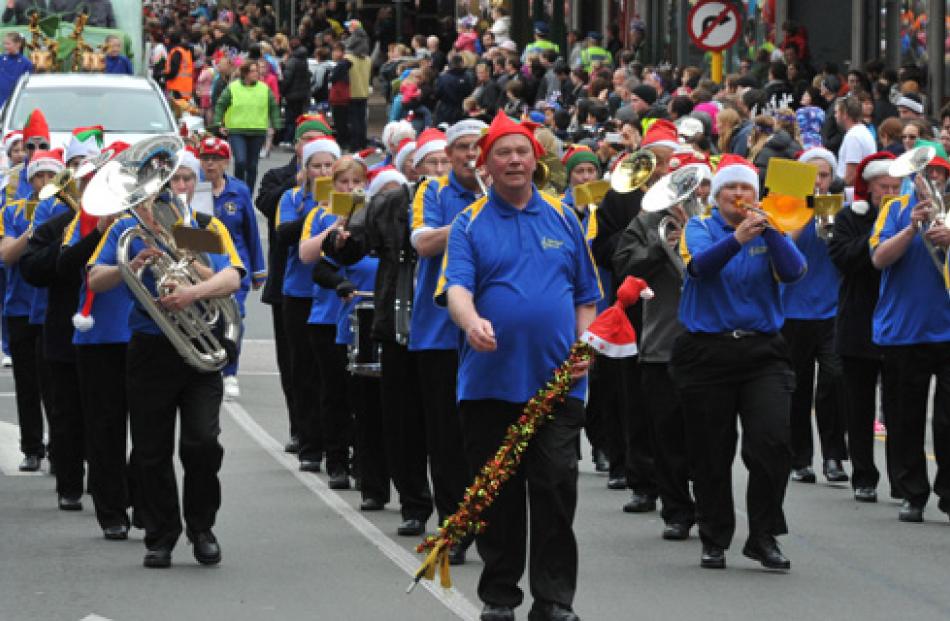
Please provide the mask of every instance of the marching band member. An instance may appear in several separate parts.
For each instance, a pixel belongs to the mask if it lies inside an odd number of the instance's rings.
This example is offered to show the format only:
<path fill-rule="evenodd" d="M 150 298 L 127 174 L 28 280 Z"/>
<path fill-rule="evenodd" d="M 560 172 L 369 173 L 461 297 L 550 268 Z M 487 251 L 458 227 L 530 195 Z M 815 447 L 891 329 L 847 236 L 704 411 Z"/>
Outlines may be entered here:
<path fill-rule="evenodd" d="M 298 457 L 301 471 L 320 472 L 324 449 L 322 435 L 317 367 L 309 341 L 307 324 L 313 300 L 312 267 L 302 264 L 299 257 L 298 247 L 305 221 L 310 212 L 319 208 L 313 193 L 312 183 L 319 177 L 329 177 L 334 162 L 341 157 L 340 147 L 332 138 L 325 136 L 310 141 L 302 147 L 301 171 L 298 175 L 298 186 L 285 192 L 280 201 L 276 222 L 280 243 L 287 248 L 287 262 L 284 275 L 283 294 L 284 327 L 287 333 L 291 360 L 293 400 L 294 407 L 299 409 L 298 419 L 301 441 Z"/>
<path fill-rule="evenodd" d="M 827 243 L 818 236 L 815 222 L 812 218 L 801 229 L 789 233 L 807 261 L 808 269 L 802 280 L 785 286 L 782 294 L 785 318 L 782 334 L 788 344 L 793 369 L 796 374 L 796 387 L 792 396 L 791 415 L 792 481 L 814 483 L 816 479 L 811 463 L 813 455 L 812 408 L 813 399 L 823 461 L 822 472 L 829 482 L 848 482 L 848 476 L 842 466 L 842 460 L 847 459 L 845 439 L 847 408 L 841 359 L 834 351 L 834 327 L 837 305 L 838 273 L 830 258 Z M 834 154 L 820 146 L 800 154 L 798 161 L 817 166 L 815 194 L 829 194 L 837 164 Z M 815 364 L 818 368 L 817 387 L 815 381 Z"/>
<path fill-rule="evenodd" d="M 950 486 L 948 456 L 950 449 L 950 410 L 947 403 L 950 378 L 950 307 L 946 271 L 946 255 L 950 240 L 950 229 L 945 226 L 937 201 L 923 182 L 925 170 L 914 181 L 914 190 L 882 205 L 869 241 L 873 265 L 881 271 L 880 295 L 873 316 L 873 341 L 882 348 L 884 359 L 885 414 L 888 431 L 887 443 L 894 446 L 888 455 L 896 461 L 892 471 L 903 501 L 898 520 L 905 522 L 922 522 L 924 510 L 931 492 L 924 447 L 931 376 L 936 376 L 932 423 L 934 451 L 937 461 L 937 474 L 932 491 L 939 497 L 938 509 L 950 515 Z M 940 270 L 935 269 L 934 258 L 939 256 Z M 935 161 L 943 167 L 950 167 L 945 162 Z M 941 194 L 944 188 L 934 187 Z"/>
<path fill-rule="evenodd" d="M 0 178 L 0 211 L 9 200 L 13 200 L 17 185 L 17 175 L 9 173 L 12 168 L 22 166 L 26 156 L 25 150 L 23 146 L 23 133 L 19 130 L 13 130 L 6 135 L 3 140 L 3 152 L 6 157 L 6 163 L 7 169 Z M 2 357 L 2 367 L 12 367 L 9 344 L 10 332 L 5 315 L 2 321 Z M 7 272 L 0 259 L 0 301 L 6 297 Z M 2 221 L 2 210 L 0 212 L 0 221 Z"/>
<path fill-rule="evenodd" d="M 743 431 L 741 456 L 749 472 L 748 491 L 749 538 L 742 553 L 771 569 L 789 569 L 790 563 L 780 550 L 774 537 L 788 532 L 782 506 L 790 469 L 789 410 L 795 377 L 789 364 L 787 347 L 779 331 L 783 323 L 780 286 L 800 279 L 806 270 L 805 260 L 793 243 L 769 225 L 766 216 L 745 207 L 756 205 L 760 180 L 754 167 L 740 156 L 724 155 L 711 185 L 711 199 L 716 206 L 709 216 L 690 218 L 679 248 L 687 268 L 678 316 L 687 331 L 676 339 L 671 356 L 671 371 L 683 404 L 702 549 L 701 566 L 705 568 L 725 568 L 725 554 L 736 528 L 732 489 L 732 469 L 737 443 L 736 419 L 741 420 Z"/>
<path fill-rule="evenodd" d="M 848 402 L 847 417 L 848 445 L 852 466 L 851 482 L 855 499 L 860 502 L 876 502 L 879 473 L 874 461 L 874 423 L 877 411 L 877 384 L 884 374 L 881 350 L 872 340 L 872 316 L 879 297 L 880 273 L 872 264 L 868 244 L 884 196 L 898 196 L 901 182 L 887 173 L 894 156 L 887 152 L 877 152 L 861 161 L 856 172 L 853 203 L 839 211 L 835 218 L 833 234 L 828 246 L 829 254 L 841 276 L 835 326 L 835 352 L 841 356 Z M 896 477 L 892 473 L 894 459 L 890 456 L 894 444 L 888 440 L 886 445 L 888 470 L 892 496 L 898 497 Z"/>
<path fill-rule="evenodd" d="M 471 165 L 477 154 L 477 143 L 486 125 L 476 119 L 465 119 L 451 126 L 443 137 L 438 130 L 427 130 L 420 135 L 413 160 L 425 169 L 438 172 L 447 161 L 451 167 L 447 175 L 428 178 L 420 184 L 412 205 L 411 242 L 420 257 L 419 274 L 416 285 L 410 334 L 409 348 L 417 364 L 426 428 L 426 440 L 435 501 L 439 524 L 457 509 L 472 475 L 464 452 L 456 402 L 456 379 L 458 368 L 458 332 L 444 308 L 436 306 L 433 299 L 451 226 L 457 215 L 477 199 L 480 189 L 475 168 Z M 464 563 L 468 541 L 450 551 L 450 563 Z"/>
<path fill-rule="evenodd" d="M 400 144 L 397 149 L 393 164 L 395 170 L 402 174 L 411 183 L 416 183 L 419 179 L 419 174 L 414 164 L 413 155 L 418 144 L 413 140 L 406 138 Z"/>
<path fill-rule="evenodd" d="M 447 303 L 451 317 L 464 335 L 460 345 L 457 395 L 466 455 L 470 464 L 482 464 L 496 451 L 510 425 L 520 417 L 525 403 L 548 381 L 549 373 L 565 358 L 571 346 L 593 320 L 596 302 L 602 297 L 596 269 L 577 218 L 555 198 L 538 192 L 531 180 L 538 160 L 544 153 L 529 124 L 517 124 L 500 112 L 479 142 L 478 166 L 484 165 L 494 182 L 489 193 L 465 209 L 453 222 L 436 296 Z M 583 425 L 587 364 L 574 368 L 576 383 L 565 403 L 555 407 L 553 419 L 537 432 L 519 468 L 506 483 L 483 516 L 492 526 L 475 537 L 479 553 L 485 564 L 478 585 L 478 596 L 484 603 L 482 621 L 509 621 L 524 598 L 518 584 L 525 566 L 530 501 L 530 586 L 534 601 L 529 619 L 577 620 L 572 608 L 577 578 L 577 546 L 572 526 L 577 500 L 576 444 Z"/>
<path fill-rule="evenodd" d="M 182 531 L 181 513 L 173 463 L 176 417 L 180 418 L 179 457 L 183 467 L 183 514 L 196 561 L 202 564 L 219 564 L 222 550 L 212 530 L 222 497 L 218 476 L 224 452 L 218 438 L 220 432 L 219 413 L 223 397 L 221 372 L 200 372 L 186 363 L 136 299 L 128 319 L 131 336 L 127 353 L 127 391 L 133 452 L 134 507 L 145 528 L 145 567 L 160 568 L 171 565 L 172 551 Z M 210 266 L 194 264 L 205 280 L 192 286 L 180 286 L 158 300 L 165 307 L 177 311 L 199 300 L 229 296 L 238 291 L 245 269 L 224 225 L 215 218 L 192 213 L 191 225 L 208 227 L 220 237 L 226 254 L 209 254 Z M 112 223 L 89 260 L 88 288 L 98 294 L 111 290 L 122 283 L 116 247 L 123 232 L 137 224 L 130 215 Z M 186 195 L 185 209 L 189 209 L 199 172 L 197 162 L 186 159 L 167 183 L 172 196 Z M 136 272 L 161 252 L 137 239 L 132 242 L 130 268 Z M 149 226 L 156 226 L 149 202 L 135 208 Z M 154 281 L 149 270 L 145 270 L 144 284 L 154 291 Z"/>
<path fill-rule="evenodd" d="M 260 240 L 256 216 L 246 183 L 224 173 L 231 158 L 231 150 L 227 141 L 214 137 L 209 137 L 201 141 L 198 155 L 205 181 L 211 183 L 213 198 L 213 214 L 228 230 L 242 260 L 248 271 L 236 296 L 243 318 L 245 314 L 245 302 L 250 288 L 259 289 L 267 278 L 267 269 Z M 239 341 L 237 356 L 222 370 L 225 398 L 231 399 L 240 398 L 239 384 L 236 376 L 241 348 Z"/>
<path fill-rule="evenodd" d="M 312 283 L 312 304 L 308 320 L 309 341 L 316 363 L 319 382 L 319 409 L 328 485 L 332 489 L 350 489 L 350 446 L 353 441 L 353 422 L 346 392 L 346 349 L 336 343 L 337 325 L 342 308 L 341 298 L 333 291 Z M 304 223 L 299 246 L 299 261 L 310 268 L 312 274 L 321 267 L 321 246 L 328 230 L 340 221 L 330 211 L 328 206 L 320 206 L 308 213 Z M 354 158 L 345 155 L 332 164 L 331 175 L 334 192 L 351 193 L 362 190 L 366 181 L 366 167 Z"/>
<path fill-rule="evenodd" d="M 295 150 L 291 161 L 287 165 L 267 171 L 261 180 L 254 206 L 267 218 L 268 248 L 267 264 L 268 276 L 261 295 L 262 302 L 271 306 L 271 313 L 277 363 L 281 386 L 288 412 L 290 438 L 285 447 L 285 452 L 298 453 L 300 444 L 299 415 L 301 408 L 293 403 L 293 383 L 288 338 L 284 326 L 283 297 L 282 293 L 285 269 L 288 256 L 287 247 L 280 242 L 276 225 L 280 201 L 284 193 L 298 185 L 297 178 L 301 165 L 303 145 L 318 137 L 333 135 L 329 124 L 323 116 L 318 114 L 308 114 L 297 118 L 295 133 Z"/>
<path fill-rule="evenodd" d="M 667 540 L 683 540 L 688 538 L 690 530 L 696 521 L 695 501 L 690 491 L 690 466 L 686 443 L 684 411 L 670 372 L 670 360 L 674 342 L 685 331 L 677 316 L 685 266 L 675 249 L 689 216 L 680 203 L 662 211 L 650 213 L 642 211 L 627 227 L 619 240 L 614 260 L 615 271 L 621 279 L 631 274 L 645 279 L 656 294 L 654 298 L 643 301 L 643 327 L 639 334 L 639 359 L 644 409 L 649 419 L 655 459 L 657 488 L 662 504 L 661 516 L 665 525 L 661 536 Z M 705 160 L 686 154 L 679 154 L 670 163 L 671 171 L 692 164 L 705 164 Z M 674 217 L 678 227 L 671 238 L 660 238 L 659 225 L 665 217 Z"/>

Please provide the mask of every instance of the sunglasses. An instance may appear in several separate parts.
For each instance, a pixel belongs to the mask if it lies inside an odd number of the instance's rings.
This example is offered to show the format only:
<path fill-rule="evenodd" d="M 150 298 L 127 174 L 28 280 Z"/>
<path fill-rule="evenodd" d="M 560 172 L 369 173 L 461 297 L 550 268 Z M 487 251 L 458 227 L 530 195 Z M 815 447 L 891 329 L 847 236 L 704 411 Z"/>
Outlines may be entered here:
<path fill-rule="evenodd" d="M 33 142 L 29 142 L 31 143 L 27 143 L 26 148 L 29 150 L 34 150 L 38 149 L 41 150 L 49 150 L 49 144 L 45 143 L 38 144 Z"/>

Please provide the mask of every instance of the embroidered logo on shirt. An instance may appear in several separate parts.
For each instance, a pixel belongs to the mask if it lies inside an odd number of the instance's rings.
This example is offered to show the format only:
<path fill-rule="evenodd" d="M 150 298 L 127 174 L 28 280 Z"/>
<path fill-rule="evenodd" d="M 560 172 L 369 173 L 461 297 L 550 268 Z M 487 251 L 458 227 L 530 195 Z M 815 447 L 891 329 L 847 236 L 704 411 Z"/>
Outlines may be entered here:
<path fill-rule="evenodd" d="M 237 205 L 232 201 L 227 201 L 223 206 L 223 210 L 229 215 L 235 215 L 237 212 Z"/>
<path fill-rule="evenodd" d="M 543 249 L 559 249 L 563 246 L 564 242 L 561 240 L 557 240 L 546 237 L 542 237 L 541 241 L 541 245 Z"/>
<path fill-rule="evenodd" d="M 755 256 L 760 254 L 764 254 L 768 252 L 768 246 L 752 246 L 749 250 L 749 256 Z"/>

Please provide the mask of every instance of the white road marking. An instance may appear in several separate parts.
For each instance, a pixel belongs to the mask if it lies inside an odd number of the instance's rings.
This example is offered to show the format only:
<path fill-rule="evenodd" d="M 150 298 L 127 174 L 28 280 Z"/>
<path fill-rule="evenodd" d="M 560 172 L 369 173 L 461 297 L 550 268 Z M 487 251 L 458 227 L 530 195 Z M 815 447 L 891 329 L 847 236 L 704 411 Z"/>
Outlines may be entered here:
<path fill-rule="evenodd" d="M 41 476 L 45 473 L 41 471 L 33 472 L 20 472 L 18 468 L 19 464 L 23 457 L 20 451 L 20 439 L 19 426 L 11 423 L 0 421 L 0 469 L 6 476 Z"/>
<path fill-rule="evenodd" d="M 105 617 L 101 616 L 97 614 L 92 613 L 79 620 L 82 621 L 112 621 Z"/>
<path fill-rule="evenodd" d="M 261 427 L 240 404 L 226 401 L 223 405 L 234 421 L 274 459 L 288 470 L 304 485 L 398 566 L 409 576 L 413 577 L 422 559 L 410 553 L 388 537 L 377 527 L 364 517 L 340 496 L 328 488 L 322 479 L 311 474 L 299 472 L 297 458 L 284 452 L 281 444 Z M 456 588 L 444 589 L 430 581 L 423 580 L 420 585 L 429 592 L 458 617 L 467 621 L 476 621 L 480 613 L 479 609 Z M 402 591 L 401 585 L 394 585 L 394 594 Z"/>

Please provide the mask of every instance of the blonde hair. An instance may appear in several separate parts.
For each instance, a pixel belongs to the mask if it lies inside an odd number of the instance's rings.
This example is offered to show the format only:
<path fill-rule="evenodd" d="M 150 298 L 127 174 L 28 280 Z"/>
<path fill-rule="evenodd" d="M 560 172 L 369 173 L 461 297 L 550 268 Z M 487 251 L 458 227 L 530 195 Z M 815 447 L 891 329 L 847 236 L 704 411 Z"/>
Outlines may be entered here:
<path fill-rule="evenodd" d="M 535 137 L 544 149 L 547 154 L 556 156 L 558 151 L 558 142 L 556 137 L 552 131 L 545 127 L 538 127 L 534 133 Z"/>
<path fill-rule="evenodd" d="M 732 136 L 733 130 L 740 124 L 741 118 L 738 112 L 731 108 L 724 108 L 719 113 L 716 119 L 719 131 L 718 147 L 721 153 L 727 153 Z"/>
<path fill-rule="evenodd" d="M 800 129 L 797 120 L 796 114 L 791 108 L 781 108 L 775 112 L 775 120 L 777 125 L 777 129 L 781 129 L 787 132 L 796 142 L 800 142 Z"/>
<path fill-rule="evenodd" d="M 362 162 L 349 155 L 344 155 L 333 163 L 331 170 L 331 179 L 335 182 L 339 176 L 352 172 L 356 173 L 361 179 L 364 184 L 367 178 L 367 168 Z"/>
<path fill-rule="evenodd" d="M 774 133 L 776 123 L 773 117 L 766 115 L 757 115 L 753 121 L 753 127 L 749 137 L 749 144 L 748 161 L 754 161 L 765 145 Z"/>

